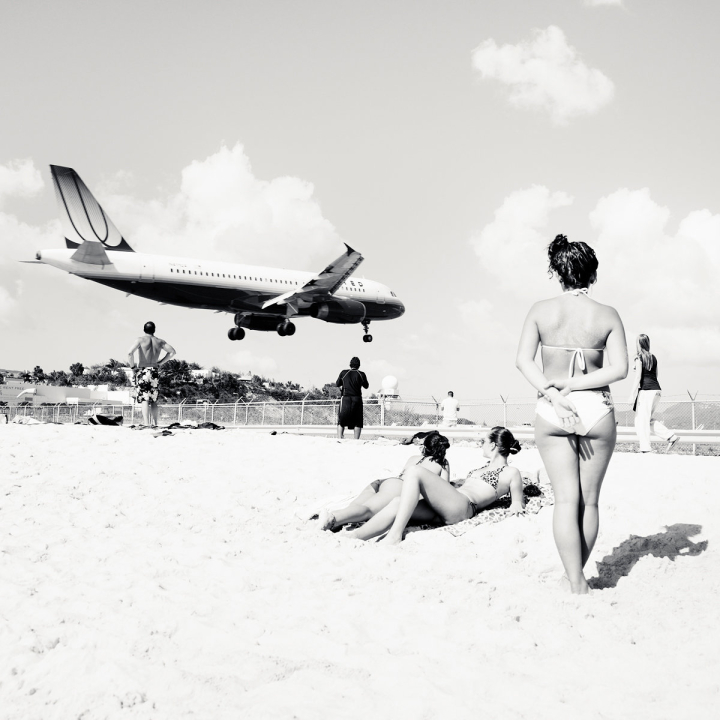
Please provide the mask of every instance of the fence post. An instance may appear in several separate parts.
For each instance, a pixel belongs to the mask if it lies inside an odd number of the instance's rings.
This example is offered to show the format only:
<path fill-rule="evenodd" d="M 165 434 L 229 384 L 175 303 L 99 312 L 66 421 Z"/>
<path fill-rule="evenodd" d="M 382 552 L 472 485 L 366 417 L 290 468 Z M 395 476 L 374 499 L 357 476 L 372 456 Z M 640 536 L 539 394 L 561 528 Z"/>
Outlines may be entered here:
<path fill-rule="evenodd" d="M 694 396 L 693 396 L 688 389 L 687 392 L 689 396 L 691 401 L 691 425 L 693 432 L 696 427 L 695 402 L 695 398 L 697 397 L 698 392 L 697 390 Z M 696 453 L 696 443 L 693 443 L 693 455 L 697 454 Z"/>
<path fill-rule="evenodd" d="M 245 426 L 249 425 L 248 424 L 248 423 L 249 403 L 250 402 L 246 403 L 246 409 Z"/>
<path fill-rule="evenodd" d="M 304 414 L 305 400 L 303 399 L 301 406 L 300 424 L 302 427 L 304 419 Z"/>
<path fill-rule="evenodd" d="M 214 422 L 214 412 L 215 406 L 219 401 L 218 399 L 211 407 L 211 422 Z"/>
<path fill-rule="evenodd" d="M 507 405 L 506 398 L 504 398 L 501 394 L 500 396 L 503 403 L 503 427 L 507 427 Z"/>
<path fill-rule="evenodd" d="M 266 404 L 267 403 L 263 402 L 262 414 L 261 421 L 261 425 L 264 426 L 265 422 L 265 416 Z"/>
<path fill-rule="evenodd" d="M 287 403 L 287 401 L 285 401 L 282 406 L 281 419 L 281 425 L 283 425 L 284 427 L 285 421 L 285 411 Z"/>
<path fill-rule="evenodd" d="M 234 405 L 234 409 L 233 424 L 234 426 L 237 425 L 237 407 L 239 400 L 237 400 Z"/>
<path fill-rule="evenodd" d="M 385 425 L 385 399 L 386 398 L 383 397 L 379 398 L 380 408 L 380 425 L 384 427 Z"/>

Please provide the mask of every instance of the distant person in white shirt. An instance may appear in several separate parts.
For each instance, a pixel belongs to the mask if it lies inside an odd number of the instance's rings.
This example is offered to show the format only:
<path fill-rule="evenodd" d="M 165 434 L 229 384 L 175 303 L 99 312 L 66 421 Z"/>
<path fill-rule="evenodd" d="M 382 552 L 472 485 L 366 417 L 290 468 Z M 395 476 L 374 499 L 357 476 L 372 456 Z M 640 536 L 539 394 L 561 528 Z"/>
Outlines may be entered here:
<path fill-rule="evenodd" d="M 459 403 L 454 397 L 453 391 L 448 391 L 448 397 L 440 404 L 442 411 L 442 423 L 443 427 L 456 427 L 458 420 L 458 412 L 460 408 Z"/>

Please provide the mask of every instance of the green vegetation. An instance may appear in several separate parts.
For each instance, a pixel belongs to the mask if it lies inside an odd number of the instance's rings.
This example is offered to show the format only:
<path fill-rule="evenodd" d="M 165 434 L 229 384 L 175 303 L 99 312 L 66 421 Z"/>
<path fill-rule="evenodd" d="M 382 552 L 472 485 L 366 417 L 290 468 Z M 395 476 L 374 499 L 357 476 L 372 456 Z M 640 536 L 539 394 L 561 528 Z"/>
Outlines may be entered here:
<path fill-rule="evenodd" d="M 318 400 L 340 397 L 340 392 L 333 384 L 327 384 L 320 389 L 302 390 L 297 383 L 290 381 L 283 382 L 257 375 L 248 376 L 223 370 L 215 366 L 206 371 L 198 364 L 174 358 L 160 367 L 160 400 L 165 402 L 196 401 L 206 400 L 210 402 L 244 402 L 270 400 L 282 401 L 291 400 Z M 79 362 L 71 364 L 68 371 L 56 370 L 46 373 L 37 365 L 32 372 L 26 371 L 21 374 L 22 381 L 69 387 L 81 387 L 107 385 L 111 391 L 131 386 L 129 368 L 119 361 L 112 358 L 105 363 L 95 364 L 88 367 Z"/>

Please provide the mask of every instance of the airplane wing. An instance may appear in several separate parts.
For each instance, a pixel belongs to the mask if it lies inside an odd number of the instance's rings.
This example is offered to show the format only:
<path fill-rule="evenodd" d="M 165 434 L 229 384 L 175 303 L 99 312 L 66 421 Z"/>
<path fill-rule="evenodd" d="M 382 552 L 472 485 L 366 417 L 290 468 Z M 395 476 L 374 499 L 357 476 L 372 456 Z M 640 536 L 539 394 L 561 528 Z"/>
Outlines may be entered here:
<path fill-rule="evenodd" d="M 299 301 L 312 302 L 320 297 L 334 294 L 348 277 L 354 272 L 364 259 L 361 254 L 345 244 L 347 249 L 345 253 L 327 266 L 324 270 L 300 288 L 270 299 L 263 303 L 262 308 L 265 309 L 273 304 L 296 306 Z"/>

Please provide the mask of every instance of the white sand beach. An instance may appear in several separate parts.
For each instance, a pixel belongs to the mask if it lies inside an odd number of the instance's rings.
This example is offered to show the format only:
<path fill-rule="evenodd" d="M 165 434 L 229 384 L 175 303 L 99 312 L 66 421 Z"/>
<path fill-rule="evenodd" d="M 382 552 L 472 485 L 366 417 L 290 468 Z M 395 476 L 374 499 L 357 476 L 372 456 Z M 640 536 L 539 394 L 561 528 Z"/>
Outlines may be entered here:
<path fill-rule="evenodd" d="M 0 714 L 5 720 L 132 718 L 386 719 L 487 718 L 715 718 L 720 696 L 720 619 L 716 605 L 720 590 L 718 457 L 615 455 L 601 496 L 601 532 L 587 575 L 597 578 L 595 562 L 609 557 L 590 597 L 571 597 L 558 588 L 561 568 L 551 534 L 552 509 L 475 528 L 458 538 L 441 531 L 413 532 L 398 549 L 322 533 L 296 515 L 321 500 L 358 491 L 371 480 L 396 472 L 414 449 L 394 444 L 270 434 L 266 432 L 185 430 L 163 438 L 125 428 L 45 425 L 1 425 L 0 566 Z M 480 449 L 454 446 L 448 456 L 457 477 L 482 464 Z M 536 450 L 524 450 L 513 460 L 522 470 L 539 466 Z"/>

